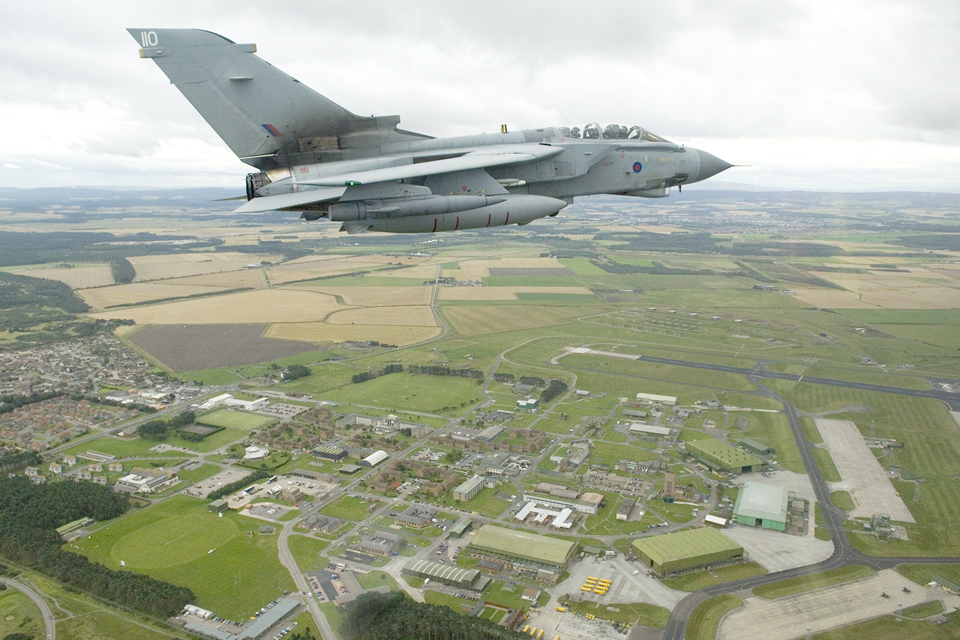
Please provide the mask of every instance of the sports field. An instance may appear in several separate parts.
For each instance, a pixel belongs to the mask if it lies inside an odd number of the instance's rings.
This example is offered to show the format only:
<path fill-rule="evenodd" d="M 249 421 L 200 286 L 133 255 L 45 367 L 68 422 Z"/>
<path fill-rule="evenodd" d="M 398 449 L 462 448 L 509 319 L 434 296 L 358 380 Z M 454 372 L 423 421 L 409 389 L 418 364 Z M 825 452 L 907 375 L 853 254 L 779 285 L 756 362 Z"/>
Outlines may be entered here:
<path fill-rule="evenodd" d="M 217 615 L 236 620 L 244 619 L 286 590 L 295 589 L 288 572 L 279 564 L 275 536 L 247 535 L 261 525 L 260 521 L 227 511 L 222 517 L 208 511 L 205 503 L 187 497 L 176 496 L 112 523 L 77 543 L 65 545 L 68 550 L 77 551 L 113 569 L 126 568 L 191 588 L 197 596 L 196 605 L 215 611 Z"/>
<path fill-rule="evenodd" d="M 382 407 L 390 409 L 412 409 L 435 413 L 440 412 L 447 413 L 453 410 L 464 410 L 460 407 L 481 400 L 482 394 L 475 380 L 455 377 L 422 375 L 416 375 L 405 373 L 395 373 L 358 384 L 350 384 L 324 393 L 318 397 L 324 400 Z"/>
<path fill-rule="evenodd" d="M 259 428 L 276 419 L 247 412 L 230 410 L 228 409 L 219 409 L 210 413 L 199 416 L 195 419 L 197 423 L 213 426 L 224 427 L 246 430 L 251 430 Z"/>

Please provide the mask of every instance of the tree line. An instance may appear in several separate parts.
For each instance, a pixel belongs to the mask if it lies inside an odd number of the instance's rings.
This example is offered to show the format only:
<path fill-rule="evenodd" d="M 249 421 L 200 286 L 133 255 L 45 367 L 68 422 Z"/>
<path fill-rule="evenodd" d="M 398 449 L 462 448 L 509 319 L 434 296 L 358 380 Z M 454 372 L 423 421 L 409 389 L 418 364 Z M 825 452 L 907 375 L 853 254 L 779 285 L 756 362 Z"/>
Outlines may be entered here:
<path fill-rule="evenodd" d="M 169 420 L 152 420 L 141 425 L 138 430 L 138 434 L 143 438 L 156 441 L 162 441 L 172 432 L 187 440 L 195 442 L 199 442 L 203 440 L 204 436 L 183 431 L 182 429 L 193 424 L 196 418 L 196 414 L 190 410 L 185 410 Z"/>
<path fill-rule="evenodd" d="M 0 477 L 0 553 L 11 561 L 28 566 L 72 587 L 150 615 L 167 617 L 177 613 L 195 597 L 191 590 L 128 571 L 114 571 L 100 564 L 91 562 L 85 556 L 61 550 L 62 541 L 55 528 L 86 516 L 98 520 L 109 520 L 122 514 L 128 503 L 127 497 L 114 493 L 111 489 L 88 482 L 57 482 L 35 485 L 24 476 Z"/>
<path fill-rule="evenodd" d="M 524 634 L 501 627 L 487 619 L 464 616 L 445 606 L 413 602 L 403 594 L 395 592 L 385 594 L 371 592 L 362 594 L 354 601 L 344 607 L 344 617 L 340 626 L 341 633 L 352 640 L 408 640 L 412 638 L 423 640 L 502 640 L 527 638 Z"/>
<path fill-rule="evenodd" d="M 360 383 L 386 375 L 403 372 L 404 369 L 402 365 L 398 364 L 391 364 L 378 371 L 367 371 L 356 374 L 351 379 L 354 384 Z"/>
<path fill-rule="evenodd" d="M 541 394 L 541 401 L 544 403 L 548 403 L 556 397 L 564 393 L 568 390 L 568 385 L 560 379 L 551 379 L 546 389 Z"/>
<path fill-rule="evenodd" d="M 417 374 L 441 376 L 448 376 L 477 379 L 482 379 L 486 376 L 482 371 L 474 369 L 452 369 L 444 365 L 411 365 L 407 368 L 410 373 Z"/>

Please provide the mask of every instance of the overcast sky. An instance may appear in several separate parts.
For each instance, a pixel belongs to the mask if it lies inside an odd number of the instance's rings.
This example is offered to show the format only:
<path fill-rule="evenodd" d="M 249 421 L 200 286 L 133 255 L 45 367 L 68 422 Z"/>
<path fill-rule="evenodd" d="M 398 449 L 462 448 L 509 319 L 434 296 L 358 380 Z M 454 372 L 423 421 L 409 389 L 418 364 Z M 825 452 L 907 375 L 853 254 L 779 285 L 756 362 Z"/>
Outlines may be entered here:
<path fill-rule="evenodd" d="M 138 58 L 138 46 L 124 28 L 203 28 L 241 43 L 256 42 L 259 55 L 344 107 L 363 115 L 400 114 L 405 129 L 441 136 L 496 131 L 502 122 L 512 129 L 591 122 L 639 124 L 668 139 L 707 150 L 732 163 L 752 166 L 728 170 L 719 179 L 769 187 L 815 190 L 885 190 L 960 191 L 960 3 L 955 0 L 763 0 L 519 2 L 491 1 L 332 2 L 316 0 L 293 3 L 199 0 L 50 2 L 6 4 L 0 24 L 0 114 L 5 132 L 0 145 L 0 186 L 236 186 L 239 195 L 249 167 L 239 162 L 152 62 Z"/>

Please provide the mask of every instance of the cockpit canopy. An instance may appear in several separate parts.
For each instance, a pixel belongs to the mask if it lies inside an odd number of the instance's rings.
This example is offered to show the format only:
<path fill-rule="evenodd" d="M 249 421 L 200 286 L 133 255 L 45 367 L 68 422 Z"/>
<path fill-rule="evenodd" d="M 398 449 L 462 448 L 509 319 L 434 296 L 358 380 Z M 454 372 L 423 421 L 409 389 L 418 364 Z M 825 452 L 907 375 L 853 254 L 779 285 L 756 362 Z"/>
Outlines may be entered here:
<path fill-rule="evenodd" d="M 619 139 L 674 144 L 669 141 L 638 126 L 628 126 L 616 124 L 610 124 L 603 126 L 593 121 L 582 128 L 576 126 L 572 127 L 558 127 L 559 131 L 563 137 L 574 139 Z"/>

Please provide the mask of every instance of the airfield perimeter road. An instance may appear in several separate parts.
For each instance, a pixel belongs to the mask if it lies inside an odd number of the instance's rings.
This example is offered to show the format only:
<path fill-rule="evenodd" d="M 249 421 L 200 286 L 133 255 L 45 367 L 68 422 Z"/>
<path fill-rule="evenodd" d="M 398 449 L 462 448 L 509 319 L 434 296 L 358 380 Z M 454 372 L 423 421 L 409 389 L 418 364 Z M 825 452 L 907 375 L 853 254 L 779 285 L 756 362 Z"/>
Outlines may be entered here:
<path fill-rule="evenodd" d="M 0 578 L 0 583 L 9 587 L 20 591 L 33 601 L 38 607 L 42 615 L 45 631 L 45 640 L 55 640 L 56 637 L 55 620 L 51 610 L 48 604 L 38 592 L 20 582 L 6 578 Z"/>

